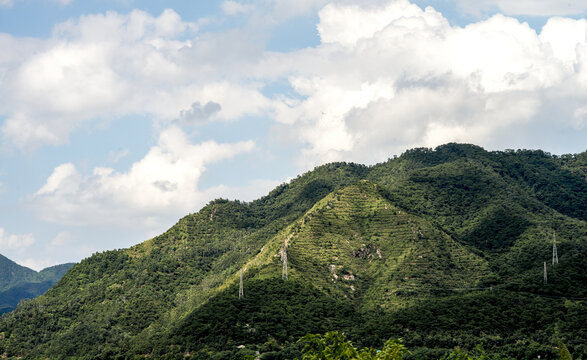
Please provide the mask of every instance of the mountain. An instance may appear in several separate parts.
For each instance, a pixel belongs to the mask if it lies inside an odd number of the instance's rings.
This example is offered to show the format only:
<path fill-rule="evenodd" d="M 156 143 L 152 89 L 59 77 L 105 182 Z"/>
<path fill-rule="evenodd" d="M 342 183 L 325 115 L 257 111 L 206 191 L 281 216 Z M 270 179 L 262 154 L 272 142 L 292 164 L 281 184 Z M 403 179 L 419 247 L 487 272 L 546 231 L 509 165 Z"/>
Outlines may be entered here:
<path fill-rule="evenodd" d="M 36 273 L 34 270 L 21 266 L 11 260 L 0 254 L 0 291 L 5 290 L 16 285 L 23 282 L 27 282 L 36 278 Z"/>
<path fill-rule="evenodd" d="M 33 270 L 19 265 L 4 256 L 0 254 L 0 314 L 14 310 L 19 302 L 24 299 L 32 299 L 44 293 L 56 283 L 74 265 L 73 263 L 58 265 L 44 269 L 39 272 Z"/>
<path fill-rule="evenodd" d="M 529 150 L 490 152 L 474 145 L 448 144 L 432 149 L 415 149 L 375 166 L 341 163 L 326 164 L 272 190 L 268 195 L 249 203 L 219 199 L 185 217 L 161 235 L 130 248 L 97 253 L 75 265 L 53 289 L 0 318 L 0 353 L 7 357 L 55 358 L 74 357 L 91 359 L 144 357 L 237 359 L 250 354 L 265 359 L 299 358 L 300 348 L 296 341 L 305 334 L 341 330 L 358 346 L 380 347 L 386 339 L 402 337 L 416 359 L 436 359 L 457 345 L 468 350 L 480 345 L 501 359 L 555 359 L 557 342 L 562 341 L 577 358 L 587 358 L 586 331 L 587 265 L 587 153 L 559 156 Z M 552 264 L 553 241 L 556 236 L 558 263 Z M 545 262 L 548 279 L 544 281 Z"/>

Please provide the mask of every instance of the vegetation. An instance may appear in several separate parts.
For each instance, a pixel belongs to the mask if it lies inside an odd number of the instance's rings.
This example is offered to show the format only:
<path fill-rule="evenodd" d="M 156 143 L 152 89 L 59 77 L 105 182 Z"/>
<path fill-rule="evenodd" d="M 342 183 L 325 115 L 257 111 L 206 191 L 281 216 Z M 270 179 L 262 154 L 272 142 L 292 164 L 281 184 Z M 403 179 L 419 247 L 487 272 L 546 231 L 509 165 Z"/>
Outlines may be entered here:
<path fill-rule="evenodd" d="M 390 340 L 386 342 L 381 350 L 370 348 L 366 348 L 358 350 L 354 347 L 350 341 L 346 341 L 344 335 L 337 332 L 327 332 L 324 336 L 320 335 L 308 334 L 298 341 L 304 344 L 302 360 L 326 360 L 330 359 L 353 360 L 403 360 L 405 355 L 410 353 L 400 340 Z"/>
<path fill-rule="evenodd" d="M 22 300 L 34 298 L 44 293 L 56 283 L 74 264 L 64 264 L 46 268 L 39 272 L 33 270 L 19 265 L 0 254 L 0 314 L 14 310 L 19 302 Z"/>
<path fill-rule="evenodd" d="M 298 342 L 304 345 L 302 352 L 303 353 L 302 360 L 327 360 L 331 359 L 350 360 L 402 360 L 412 354 L 403 344 L 401 339 L 398 340 L 394 339 L 386 341 L 381 350 L 370 348 L 357 349 L 350 341 L 346 340 L 344 335 L 335 331 L 329 332 L 324 335 L 316 334 L 309 334 L 300 339 Z M 446 353 L 440 360 L 505 360 L 510 358 L 498 356 L 487 355 L 481 345 L 477 345 L 471 352 L 467 352 L 457 347 L 453 350 Z M 572 357 L 565 345 L 560 341 L 555 349 L 559 353 L 558 359 L 563 360 L 572 360 Z"/>
<path fill-rule="evenodd" d="M 186 216 L 164 234 L 128 249 L 100 252 L 74 266 L 53 289 L 0 318 L 0 357 L 62 358 L 73 357 L 90 359 L 155 357 L 207 359 L 240 359 L 249 356 L 264 359 L 310 358 L 333 344 L 341 345 L 346 355 L 374 359 L 387 351 L 407 359 L 531 359 L 560 359 L 564 351 L 578 359 L 587 359 L 585 322 L 587 318 L 587 212 L 586 153 L 559 157 L 538 151 L 489 152 L 472 145 L 449 144 L 433 149 L 416 149 L 372 167 L 343 163 L 326 164 L 276 188 L 265 197 L 249 203 L 219 199 L 211 202 L 197 213 Z M 556 233 L 559 262 L 552 264 L 552 245 Z M 240 269 L 243 273 L 244 298 L 238 296 Z M 308 333 L 328 334 L 296 341 Z M 403 343 L 386 343 L 387 339 L 403 338 Z M 549 281 L 542 279 L 546 261 Z M 392 352 L 405 346 L 411 351 Z M 331 331 L 342 331 L 349 340 Z"/>

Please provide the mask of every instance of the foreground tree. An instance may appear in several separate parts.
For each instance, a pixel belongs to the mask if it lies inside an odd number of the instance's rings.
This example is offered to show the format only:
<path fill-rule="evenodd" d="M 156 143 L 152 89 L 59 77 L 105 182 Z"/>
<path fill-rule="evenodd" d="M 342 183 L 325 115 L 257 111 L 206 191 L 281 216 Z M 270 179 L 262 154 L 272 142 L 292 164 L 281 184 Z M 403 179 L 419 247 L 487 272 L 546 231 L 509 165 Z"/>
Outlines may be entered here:
<path fill-rule="evenodd" d="M 316 334 L 309 334 L 301 338 L 298 342 L 304 345 L 302 352 L 302 360 L 403 360 L 405 355 L 411 355 L 410 351 L 403 345 L 401 339 L 391 339 L 386 342 L 381 350 L 372 348 L 356 349 L 350 341 L 346 340 L 344 334 L 340 333 L 336 331 L 328 332 L 324 335 Z M 457 348 L 446 354 L 439 360 L 505 360 L 511 358 L 505 358 L 495 355 L 487 355 L 482 347 L 479 345 L 470 353 Z M 566 346 L 561 342 L 559 342 L 558 350 L 560 360 L 572 360 L 572 357 Z"/>
<path fill-rule="evenodd" d="M 367 348 L 358 350 L 353 346 L 351 342 L 346 340 L 343 334 L 335 332 L 329 332 L 324 335 L 314 334 L 309 334 L 300 339 L 299 342 L 304 344 L 302 360 L 399 360 L 403 360 L 405 355 L 409 354 L 408 350 L 401 342 L 401 340 L 388 340 L 384 345 L 383 349 L 379 350 L 371 348 Z"/>

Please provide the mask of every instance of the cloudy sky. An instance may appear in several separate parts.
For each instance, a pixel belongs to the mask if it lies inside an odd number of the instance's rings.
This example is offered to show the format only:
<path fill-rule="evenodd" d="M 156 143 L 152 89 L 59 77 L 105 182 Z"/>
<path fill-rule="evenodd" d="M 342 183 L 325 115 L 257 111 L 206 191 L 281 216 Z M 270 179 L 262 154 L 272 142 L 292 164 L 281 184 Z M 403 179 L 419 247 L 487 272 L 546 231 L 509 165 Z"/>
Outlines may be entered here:
<path fill-rule="evenodd" d="M 0 0 L 0 253 L 37 270 L 53 264 L 79 260 L 101 250 L 129 247 L 164 231 L 182 217 L 218 197 L 253 200 L 280 183 L 320 164 L 338 160 L 375 164 L 415 146 L 433 147 L 451 141 L 479 144 L 489 150 L 540 148 L 555 154 L 583 152 L 587 147 L 587 1 L 583 0 L 249 0 L 235 1 L 87 0 Z"/>

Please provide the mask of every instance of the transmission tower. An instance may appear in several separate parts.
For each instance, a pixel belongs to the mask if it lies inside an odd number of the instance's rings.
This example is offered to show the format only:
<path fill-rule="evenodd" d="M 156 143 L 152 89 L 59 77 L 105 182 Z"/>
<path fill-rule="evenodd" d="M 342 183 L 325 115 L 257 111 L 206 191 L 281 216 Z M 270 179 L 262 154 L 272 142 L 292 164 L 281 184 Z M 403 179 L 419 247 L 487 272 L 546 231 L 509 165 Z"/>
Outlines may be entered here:
<path fill-rule="evenodd" d="M 244 294 L 243 283 L 243 277 L 242 268 L 240 271 L 239 294 L 239 299 L 243 298 Z"/>
<path fill-rule="evenodd" d="M 556 231 L 554 234 L 553 244 L 552 255 L 552 264 L 554 265 L 555 263 L 558 264 L 558 259 L 556 243 Z"/>
<path fill-rule="evenodd" d="M 544 284 L 547 284 L 547 273 L 546 262 L 544 262 Z"/>
<path fill-rule="evenodd" d="M 284 246 L 281 250 L 281 259 L 283 264 L 282 273 L 282 279 L 287 280 L 288 278 L 287 259 L 287 251 L 285 247 Z"/>

